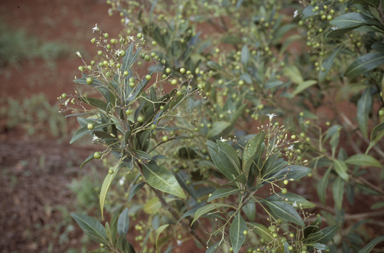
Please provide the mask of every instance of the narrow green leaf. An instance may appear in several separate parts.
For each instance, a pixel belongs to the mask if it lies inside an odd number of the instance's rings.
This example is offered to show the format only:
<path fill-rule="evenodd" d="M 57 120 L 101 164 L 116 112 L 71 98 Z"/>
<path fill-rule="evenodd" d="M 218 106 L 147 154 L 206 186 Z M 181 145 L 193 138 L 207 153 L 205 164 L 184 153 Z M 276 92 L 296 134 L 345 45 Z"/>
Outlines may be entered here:
<path fill-rule="evenodd" d="M 373 157 L 369 155 L 361 154 L 358 154 L 354 155 L 345 160 L 346 163 L 349 164 L 357 165 L 362 166 L 369 166 L 381 168 L 382 166 L 378 160 Z"/>
<path fill-rule="evenodd" d="M 104 220 L 103 215 L 103 209 L 105 201 L 106 196 L 113 180 L 118 172 L 120 168 L 119 163 L 109 169 L 114 172 L 111 174 L 108 172 L 107 176 L 106 176 L 102 185 L 99 198 L 100 206 L 102 217 Z"/>
<path fill-rule="evenodd" d="M 248 178 L 249 171 L 253 161 L 256 155 L 259 151 L 261 145 L 264 141 L 265 135 L 264 133 L 260 132 L 250 140 L 248 142 L 245 148 L 243 153 L 242 164 L 242 169 L 247 178 Z"/>
<path fill-rule="evenodd" d="M 165 224 L 161 226 L 156 230 L 156 238 L 155 242 L 156 248 L 156 252 L 160 252 L 160 250 L 158 246 L 158 240 L 160 235 L 169 225 L 170 224 Z"/>
<path fill-rule="evenodd" d="M 298 68 L 294 65 L 288 65 L 284 67 L 283 71 L 285 75 L 291 79 L 293 83 L 300 84 L 304 82 L 304 81 L 302 77 L 301 73 Z"/>
<path fill-rule="evenodd" d="M 71 144 L 85 135 L 91 132 L 87 127 L 83 127 L 79 129 L 78 129 L 71 139 L 70 141 L 70 145 Z"/>
<path fill-rule="evenodd" d="M 264 226 L 264 225 L 252 222 L 247 222 L 248 225 L 253 228 L 254 232 L 266 241 L 269 241 L 274 240 L 274 239 L 267 227 Z"/>
<path fill-rule="evenodd" d="M 346 13 L 348 14 L 341 15 L 337 17 L 330 22 L 333 25 L 338 27 L 342 29 L 347 28 L 356 28 L 360 26 L 368 24 L 381 26 L 379 22 L 364 15 L 359 13 Z"/>
<path fill-rule="evenodd" d="M 107 111 L 107 103 L 106 103 L 103 101 L 95 98 L 85 97 L 79 97 L 79 100 L 83 102 L 93 106 L 96 107 L 97 107 L 105 111 Z"/>
<path fill-rule="evenodd" d="M 94 218 L 89 216 L 80 214 L 72 213 L 71 215 L 87 236 L 91 239 L 97 242 L 107 244 L 108 242 L 107 236 L 105 232 L 105 229 L 101 223 Z"/>
<path fill-rule="evenodd" d="M 244 45 L 241 52 L 241 61 L 246 71 L 248 63 L 250 59 L 250 53 L 248 47 L 245 45 Z"/>
<path fill-rule="evenodd" d="M 219 155 L 223 163 L 228 167 L 232 167 L 231 171 L 232 170 L 236 170 L 239 174 L 241 172 L 240 161 L 236 151 L 232 146 L 226 143 L 219 140 L 217 142 L 218 148 L 219 146 L 218 151 Z"/>
<path fill-rule="evenodd" d="M 249 220 L 253 222 L 255 221 L 256 217 L 256 204 L 251 202 L 248 203 L 242 207 L 242 210 L 246 215 L 248 219 Z"/>
<path fill-rule="evenodd" d="M 290 245 L 286 242 L 284 242 L 284 253 L 290 253 L 289 246 Z"/>
<path fill-rule="evenodd" d="M 357 119 L 359 126 L 360 129 L 365 137 L 368 138 L 368 118 L 372 105 L 372 98 L 370 92 L 370 88 L 366 89 L 362 96 L 358 101 L 357 106 Z"/>
<path fill-rule="evenodd" d="M 353 62 L 351 63 L 347 69 L 344 74 L 347 77 L 352 78 L 363 74 L 375 68 L 384 63 L 384 53 L 380 52 L 375 52 L 373 53 L 369 53 L 362 56 L 358 58 Z"/>
<path fill-rule="evenodd" d="M 129 217 L 128 208 L 125 208 L 121 214 L 120 215 L 118 220 L 118 224 L 117 227 L 119 236 L 125 237 L 127 234 L 129 227 Z"/>
<path fill-rule="evenodd" d="M 186 197 L 183 191 L 179 185 L 176 179 L 172 174 L 172 173 L 165 168 L 161 166 L 159 166 L 155 164 L 143 164 L 143 173 L 144 177 L 149 185 L 161 191 L 166 192 L 181 198 L 185 198 Z"/>
<path fill-rule="evenodd" d="M 218 135 L 219 134 L 223 131 L 228 127 L 232 124 L 231 123 L 226 121 L 218 121 L 214 123 L 213 122 L 212 128 L 208 131 L 207 138 L 211 138 Z"/>
<path fill-rule="evenodd" d="M 196 211 L 194 216 L 194 220 L 193 220 L 191 225 L 200 217 L 205 214 L 213 210 L 223 207 L 228 208 L 232 208 L 232 206 L 225 204 L 216 203 L 214 204 L 209 204 L 198 209 Z"/>
<path fill-rule="evenodd" d="M 362 249 L 357 253 L 367 253 L 371 252 L 374 247 L 379 243 L 383 241 L 384 241 L 384 236 L 379 236 L 381 237 L 378 237 L 373 240 L 369 243 Z"/>
<path fill-rule="evenodd" d="M 372 210 L 374 210 L 379 209 L 384 207 L 384 202 L 377 202 L 373 204 L 370 208 Z"/>
<path fill-rule="evenodd" d="M 371 142 L 368 147 L 365 154 L 368 154 L 369 150 L 374 146 L 375 146 L 377 142 L 381 140 L 382 137 L 384 137 L 384 122 L 382 122 L 382 123 L 374 127 L 374 128 L 371 133 Z"/>
<path fill-rule="evenodd" d="M 309 174 L 312 170 L 312 169 L 303 166 L 295 165 L 289 165 L 284 168 L 271 177 L 271 178 L 279 180 L 285 178 L 290 179 L 297 180 Z"/>
<path fill-rule="evenodd" d="M 220 241 L 216 243 L 208 248 L 205 253 L 215 253 L 218 248 L 220 245 Z"/>
<path fill-rule="evenodd" d="M 323 233 L 322 234 L 320 238 L 316 240 L 316 242 L 324 244 L 332 240 L 338 229 L 338 227 L 337 225 L 333 225 L 325 228 L 319 231 L 319 232 Z"/>
<path fill-rule="evenodd" d="M 327 245 L 319 243 L 309 243 L 311 244 L 306 244 L 306 246 L 316 248 L 314 249 L 322 250 L 326 251 L 330 249 L 329 248 Z"/>
<path fill-rule="evenodd" d="M 215 165 L 219 170 L 222 173 L 230 180 L 234 180 L 239 174 L 233 167 L 227 166 L 222 162 L 221 158 L 218 153 L 218 150 L 216 150 L 211 146 L 207 140 L 208 148 L 209 152 L 212 160 Z M 217 147 L 217 145 L 213 143 L 216 147 Z"/>
<path fill-rule="evenodd" d="M 230 226 L 230 232 L 229 230 L 231 243 L 233 250 L 234 253 L 238 253 L 240 251 L 241 247 L 245 241 L 246 235 L 243 234 L 243 231 L 247 230 L 247 226 L 246 223 L 239 213 L 237 213 L 236 217 L 235 217 Z"/>
<path fill-rule="evenodd" d="M 355 29 L 355 27 L 349 27 L 351 28 L 346 28 L 333 30 L 329 32 L 326 36 L 326 38 L 335 38 L 340 37 L 340 36 L 345 34 L 346 33 Z"/>
<path fill-rule="evenodd" d="M 343 179 L 348 182 L 349 180 L 349 176 L 347 172 L 348 168 L 345 162 L 340 160 L 335 160 L 337 159 L 333 160 L 335 170 L 339 176 Z"/>
<path fill-rule="evenodd" d="M 307 80 L 309 81 L 305 81 L 299 84 L 293 92 L 293 93 L 291 94 L 296 95 L 300 93 L 311 86 L 317 83 L 317 81 L 315 80 Z"/>
<path fill-rule="evenodd" d="M 279 193 L 272 195 L 265 199 L 271 201 L 273 201 L 282 202 L 290 205 L 296 209 L 300 209 L 302 208 L 306 209 L 309 208 L 313 208 L 317 206 L 304 198 L 299 195 L 298 195 L 291 193 L 281 194 L 283 193 Z M 285 201 L 285 199 L 288 199 L 288 201 Z"/>
<path fill-rule="evenodd" d="M 85 160 L 80 166 L 80 169 L 86 164 L 92 160 L 94 159 L 94 154 L 92 154 L 88 156 Z"/>
<path fill-rule="evenodd" d="M 303 227 L 305 226 L 304 222 L 301 218 L 300 216 L 294 208 L 290 205 L 286 203 L 277 201 L 271 201 L 265 200 L 261 203 L 265 203 L 275 215 L 284 220 L 286 220 Z"/>
<path fill-rule="evenodd" d="M 344 181 L 341 177 L 337 177 L 334 182 L 333 185 L 332 189 L 333 193 L 333 197 L 335 202 L 336 207 L 340 210 L 342 209 L 343 196 L 344 192 Z"/>
<path fill-rule="evenodd" d="M 320 70 L 318 78 L 320 83 L 324 81 L 328 74 L 330 70 L 335 58 L 339 52 L 343 47 L 342 46 L 338 46 L 328 58 L 324 60 L 323 65 L 322 63 L 322 68 L 324 68 L 324 71 Z"/>
<path fill-rule="evenodd" d="M 211 194 L 207 201 L 210 202 L 216 199 L 220 198 L 234 194 L 235 194 L 241 191 L 240 189 L 230 188 L 220 188 L 216 190 L 216 191 Z"/>
<path fill-rule="evenodd" d="M 132 199 L 139 190 L 147 183 L 143 182 L 140 182 L 142 183 L 139 183 L 133 186 L 132 187 L 129 193 L 128 201 L 131 201 Z"/>

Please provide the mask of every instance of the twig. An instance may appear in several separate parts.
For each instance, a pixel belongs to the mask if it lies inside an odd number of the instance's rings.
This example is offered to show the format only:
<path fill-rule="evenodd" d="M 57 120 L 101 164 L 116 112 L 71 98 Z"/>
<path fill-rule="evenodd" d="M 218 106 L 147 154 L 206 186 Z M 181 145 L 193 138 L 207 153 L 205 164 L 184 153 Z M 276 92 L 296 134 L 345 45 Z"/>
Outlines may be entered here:
<path fill-rule="evenodd" d="M 384 196 L 384 191 L 382 189 L 371 183 L 365 179 L 361 177 L 357 178 L 355 178 L 355 181 L 364 184 L 374 190 L 378 192 L 382 195 Z"/>

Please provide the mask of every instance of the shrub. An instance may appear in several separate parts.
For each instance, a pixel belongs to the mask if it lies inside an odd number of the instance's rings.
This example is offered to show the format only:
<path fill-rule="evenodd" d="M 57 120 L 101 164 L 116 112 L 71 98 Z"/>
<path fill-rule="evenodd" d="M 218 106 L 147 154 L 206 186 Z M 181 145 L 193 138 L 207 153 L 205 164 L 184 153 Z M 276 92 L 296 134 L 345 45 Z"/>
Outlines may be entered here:
<path fill-rule="evenodd" d="M 178 1 L 108 1 L 111 5 L 110 13 L 117 12 L 122 16 L 123 32 L 116 38 L 111 38 L 96 25 L 93 30 L 98 36 L 92 40 L 100 49 L 96 60 L 79 67 L 83 77 L 73 80 L 79 87 L 74 95 L 64 95 L 63 112 L 70 111 L 76 116 L 81 127 L 72 138 L 71 143 L 88 134 L 94 135 L 93 143 L 104 145 L 105 149 L 89 156 L 81 166 L 94 159 L 117 160 L 106 172 L 99 199 L 102 215 L 108 192 L 115 176 L 121 176 L 120 185 L 109 196 L 118 210 L 104 226 L 94 218 L 79 214 L 72 216 L 88 236 L 102 245 L 96 252 L 141 252 L 171 252 L 175 240 L 180 243 L 192 236 L 198 247 L 205 247 L 207 252 L 298 252 L 343 251 L 368 252 L 384 239 L 382 235 L 365 245 L 358 228 L 368 220 L 347 220 L 346 207 L 355 205 L 355 198 L 361 194 L 376 196 L 378 201 L 371 208 L 382 208 L 384 191 L 369 174 L 383 175 L 381 161 L 383 157 L 379 142 L 383 134 L 382 65 L 383 13 L 380 1 L 303 1 L 300 6 L 293 1 L 223 1 L 190 1 L 180 5 Z M 299 184 L 316 191 L 325 211 L 319 214 L 315 204 L 305 199 L 305 194 L 293 194 L 294 188 L 286 186 Z M 126 240 L 130 215 L 136 218 L 140 213 L 150 221 L 136 224 L 138 246 Z M 352 118 L 338 107 L 342 103 L 356 106 Z M 216 30 L 203 39 L 200 30 L 203 26 Z M 335 209 L 329 206 L 328 193 L 333 195 Z M 329 108 L 333 115 L 321 116 L 320 111 Z M 139 66 L 146 62 L 150 65 L 147 72 Z M 381 214 L 369 213 L 361 216 Z"/>

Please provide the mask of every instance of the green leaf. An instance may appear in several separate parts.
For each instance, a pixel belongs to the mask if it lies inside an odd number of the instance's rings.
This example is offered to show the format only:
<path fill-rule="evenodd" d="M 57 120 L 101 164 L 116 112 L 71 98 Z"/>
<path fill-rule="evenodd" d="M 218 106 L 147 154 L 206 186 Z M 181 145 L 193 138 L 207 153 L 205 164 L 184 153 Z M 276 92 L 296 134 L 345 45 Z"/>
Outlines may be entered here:
<path fill-rule="evenodd" d="M 272 178 L 274 178 L 278 180 L 285 178 L 290 179 L 297 180 L 309 174 L 312 170 L 312 169 L 303 166 L 295 165 L 289 165 L 284 168 L 271 177 Z"/>
<path fill-rule="evenodd" d="M 161 206 L 161 204 L 158 197 L 154 197 L 148 200 L 147 200 L 143 208 L 144 212 L 148 214 L 152 214 L 156 212 Z"/>
<path fill-rule="evenodd" d="M 120 215 L 118 221 L 118 228 L 117 226 L 119 236 L 125 237 L 127 234 L 129 227 L 129 217 L 128 208 L 125 208 L 121 214 Z"/>
<path fill-rule="evenodd" d="M 345 34 L 346 33 L 355 29 L 355 27 L 350 27 L 352 28 L 346 28 L 333 30 L 329 32 L 326 36 L 326 38 L 335 38 L 340 37 L 340 36 Z"/>
<path fill-rule="evenodd" d="M 384 241 L 384 236 L 379 236 L 381 237 L 378 237 L 373 240 L 369 243 L 362 249 L 357 253 L 367 253 L 371 252 L 374 247 L 379 243 L 383 241 Z"/>
<path fill-rule="evenodd" d="M 277 201 L 272 201 L 264 200 L 260 203 L 265 203 L 275 215 L 284 220 L 286 220 L 303 227 L 305 226 L 304 222 L 301 218 L 300 216 L 294 208 L 290 205 L 286 203 Z"/>
<path fill-rule="evenodd" d="M 215 253 L 218 248 L 220 245 L 220 241 L 216 243 L 208 248 L 205 253 Z"/>
<path fill-rule="evenodd" d="M 324 71 L 320 70 L 318 78 L 320 83 L 324 81 L 328 74 L 330 70 L 335 58 L 339 52 L 343 47 L 342 46 L 338 46 L 328 58 L 324 60 L 323 65 L 322 63 L 322 68 L 324 68 Z"/>
<path fill-rule="evenodd" d="M 134 44 L 132 44 L 127 48 L 125 56 L 123 58 L 123 62 L 121 70 L 123 72 L 129 70 L 138 57 L 140 52 L 142 48 L 140 47 L 137 49 L 134 55 L 131 54 L 133 54 L 133 50 Z"/>
<path fill-rule="evenodd" d="M 208 61 L 207 64 L 210 68 L 217 70 L 222 70 L 221 66 L 218 64 L 214 62 L 210 61 Z"/>
<path fill-rule="evenodd" d="M 228 127 L 232 124 L 231 123 L 226 121 L 218 121 L 214 123 L 213 122 L 212 128 L 208 131 L 207 136 L 207 138 L 211 138 L 218 135 L 219 134 L 223 131 Z"/>
<path fill-rule="evenodd" d="M 306 244 L 306 246 L 312 247 L 319 250 L 323 250 L 325 251 L 329 250 L 329 247 L 327 245 L 319 243 L 309 243 L 311 244 Z"/>
<path fill-rule="evenodd" d="M 131 201 L 135 194 L 147 183 L 144 182 L 140 182 L 142 183 L 139 183 L 133 186 L 132 187 L 129 193 L 128 201 Z"/>
<path fill-rule="evenodd" d="M 344 74 L 347 77 L 352 78 L 363 74 L 375 68 L 384 63 L 384 53 L 379 52 L 375 52 L 373 53 L 369 53 L 362 56 L 358 58 L 353 62 L 351 63 L 347 69 Z"/>
<path fill-rule="evenodd" d="M 348 168 L 345 162 L 340 160 L 335 160 L 337 159 L 333 160 L 335 170 L 339 176 L 343 179 L 348 182 L 349 180 L 349 176 L 347 172 Z"/>
<path fill-rule="evenodd" d="M 94 218 L 89 216 L 80 214 L 72 213 L 71 215 L 87 236 L 91 239 L 97 242 L 105 244 L 108 244 L 108 241 L 106 233 L 105 234 L 105 229 L 101 223 Z"/>
<path fill-rule="evenodd" d="M 249 171 L 255 157 L 258 152 L 259 152 L 261 144 L 264 142 L 265 134 L 261 132 L 248 141 L 243 153 L 242 164 L 242 169 L 247 178 L 248 178 Z"/>
<path fill-rule="evenodd" d="M 266 241 L 268 242 L 274 240 L 274 239 L 267 227 L 264 226 L 264 225 L 252 222 L 247 222 L 248 225 L 253 228 L 254 232 Z"/>
<path fill-rule="evenodd" d="M 107 104 L 103 101 L 95 98 L 85 97 L 79 97 L 79 100 L 83 102 L 93 106 L 101 109 L 105 111 L 107 111 Z"/>
<path fill-rule="evenodd" d="M 293 92 L 293 93 L 291 94 L 296 95 L 300 93 L 311 86 L 317 83 L 317 81 L 315 80 L 307 80 L 309 81 L 305 81 L 299 84 Z"/>
<path fill-rule="evenodd" d="M 185 198 L 186 197 L 183 191 L 179 185 L 176 179 L 172 174 L 172 173 L 165 168 L 161 166 L 159 166 L 155 164 L 143 164 L 143 173 L 144 177 L 149 185 L 161 191 L 166 192 L 181 198 Z"/>
<path fill-rule="evenodd" d="M 235 194 L 241 191 L 240 189 L 230 188 L 220 188 L 216 190 L 216 191 L 211 194 L 207 201 L 210 202 L 216 199 L 220 198 L 234 194 Z"/>
<path fill-rule="evenodd" d="M 358 101 L 357 106 L 357 119 L 360 129 L 365 137 L 368 138 L 368 118 L 372 105 L 372 98 L 370 92 L 370 88 L 366 89 L 362 96 Z"/>
<path fill-rule="evenodd" d="M 347 28 L 356 28 L 360 26 L 369 24 L 373 25 L 377 25 L 380 26 L 379 22 L 364 15 L 359 13 L 348 13 L 337 17 L 331 21 L 329 22 L 333 25 L 338 27 L 342 29 Z"/>
<path fill-rule="evenodd" d="M 92 160 L 94 159 L 94 154 L 92 154 L 88 156 L 85 160 L 80 166 L 80 169 L 86 164 Z"/>
<path fill-rule="evenodd" d="M 345 160 L 346 163 L 349 164 L 357 165 L 362 166 L 369 166 L 381 168 L 382 166 L 378 160 L 377 160 L 373 157 L 369 155 L 361 154 L 357 154 L 355 155 L 354 155 Z"/>
<path fill-rule="evenodd" d="M 85 135 L 89 133 L 91 133 L 91 132 L 87 127 L 83 127 L 79 129 L 78 129 L 71 139 L 70 141 L 70 145 L 71 144 Z"/>
<path fill-rule="evenodd" d="M 267 198 L 266 199 L 266 200 L 271 201 L 276 201 L 285 203 L 291 205 L 291 206 L 294 205 L 295 202 L 297 206 L 295 206 L 296 209 L 305 208 L 303 209 L 309 208 L 313 208 L 317 206 L 304 198 L 299 195 L 298 195 L 291 193 L 281 194 L 283 193 L 278 193 L 273 195 L 272 195 Z M 288 199 L 288 201 L 285 201 L 285 199 Z"/>
<path fill-rule="evenodd" d="M 288 65 L 284 67 L 283 71 L 285 75 L 291 79 L 293 83 L 300 84 L 304 82 L 304 81 L 298 68 L 294 65 Z"/>
<path fill-rule="evenodd" d="M 368 154 L 369 150 L 374 146 L 375 146 L 377 142 L 381 140 L 382 137 L 384 137 L 384 130 L 383 132 L 384 126 L 384 122 L 382 122 L 382 123 L 374 127 L 374 128 L 371 133 L 371 142 L 368 147 L 365 154 Z"/>
<path fill-rule="evenodd" d="M 246 71 L 248 63 L 250 59 L 250 53 L 248 47 L 245 45 L 244 45 L 241 52 L 241 61 L 244 67 L 245 71 Z"/>
<path fill-rule="evenodd" d="M 114 172 L 111 174 L 108 172 L 107 176 L 106 176 L 102 185 L 99 198 L 100 206 L 102 217 L 104 220 L 103 215 L 103 209 L 105 201 L 106 196 L 113 180 L 120 168 L 119 163 L 109 169 Z"/>
<path fill-rule="evenodd" d="M 218 140 L 217 142 L 218 148 L 219 146 L 218 151 L 219 155 L 222 161 L 227 167 L 231 167 L 230 171 L 237 171 L 237 175 L 238 174 L 241 172 L 241 167 L 239 158 L 235 149 L 230 145 L 224 142 Z"/>
<path fill-rule="evenodd" d="M 230 180 L 234 180 L 239 174 L 232 166 L 226 166 L 223 162 L 221 158 L 218 153 L 218 148 L 216 144 L 212 142 L 207 141 L 208 147 L 209 152 L 212 160 L 215 165 L 220 171 L 222 173 Z"/>
<path fill-rule="evenodd" d="M 256 207 L 255 203 L 250 202 L 246 204 L 242 207 L 242 210 L 250 221 L 255 221 L 256 215 Z"/>
<path fill-rule="evenodd" d="M 289 245 L 285 240 L 284 245 L 284 253 L 290 253 L 289 246 Z"/>
<path fill-rule="evenodd" d="M 373 204 L 370 208 L 372 210 L 374 210 L 379 209 L 384 207 L 384 202 L 377 202 Z"/>
<path fill-rule="evenodd" d="M 325 228 L 319 231 L 322 235 L 316 240 L 316 242 L 325 244 L 326 243 L 333 239 L 333 238 L 336 233 L 338 229 L 338 227 L 337 225 L 333 225 Z"/>
<path fill-rule="evenodd" d="M 217 209 L 223 207 L 228 208 L 232 208 L 232 206 L 225 204 L 216 203 L 214 204 L 209 204 L 202 207 L 196 210 L 194 217 L 194 220 L 193 220 L 191 225 L 200 217 L 205 214 L 215 209 Z"/>
<path fill-rule="evenodd" d="M 160 250 L 158 246 L 158 240 L 160 235 L 169 225 L 170 224 L 165 224 L 161 226 L 156 230 L 156 238 L 155 242 L 156 248 L 156 252 L 160 252 Z"/>
<path fill-rule="evenodd" d="M 240 251 L 241 247 L 245 241 L 246 235 L 243 234 L 243 231 L 247 230 L 247 226 L 246 223 L 239 213 L 237 213 L 236 217 L 235 217 L 230 226 L 230 232 L 229 230 L 231 243 L 233 250 L 234 253 L 238 253 Z"/>
<path fill-rule="evenodd" d="M 334 182 L 333 185 L 332 189 L 333 193 L 333 197 L 335 202 L 336 207 L 340 210 L 342 209 L 343 196 L 344 192 L 344 180 L 339 177 L 337 177 Z"/>

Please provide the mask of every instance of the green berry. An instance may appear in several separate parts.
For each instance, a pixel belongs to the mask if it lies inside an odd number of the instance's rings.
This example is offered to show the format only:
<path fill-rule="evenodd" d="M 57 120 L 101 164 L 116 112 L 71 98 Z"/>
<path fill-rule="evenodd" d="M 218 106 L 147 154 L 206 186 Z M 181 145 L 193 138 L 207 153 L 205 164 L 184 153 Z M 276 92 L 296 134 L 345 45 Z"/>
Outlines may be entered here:
<path fill-rule="evenodd" d="M 146 80 L 149 80 L 147 81 L 151 80 L 151 75 L 147 75 L 145 76 Z"/>
<path fill-rule="evenodd" d="M 247 229 L 246 231 L 245 229 L 243 232 L 244 235 L 247 235 L 248 233 Z"/>
<path fill-rule="evenodd" d="M 138 115 L 137 121 L 139 122 L 143 122 L 144 121 L 144 117 L 140 115 L 139 117 Z"/>
<path fill-rule="evenodd" d="M 156 41 L 152 41 L 152 45 L 155 46 L 157 45 L 157 42 Z"/>
<path fill-rule="evenodd" d="M 175 79 L 174 78 L 171 82 L 172 85 L 176 85 L 177 84 L 177 80 Z"/>
<path fill-rule="evenodd" d="M 110 169 L 108 171 L 109 174 L 113 174 L 114 172 L 114 170 Z"/>
<path fill-rule="evenodd" d="M 132 114 L 132 110 L 128 109 L 126 111 L 126 115 L 128 115 L 128 116 Z"/>
<path fill-rule="evenodd" d="M 60 96 L 63 98 L 66 98 L 67 97 L 66 93 L 64 93 Z"/>
<path fill-rule="evenodd" d="M 287 189 L 285 188 L 284 187 L 281 191 L 282 194 L 286 194 L 287 193 Z"/>
<path fill-rule="evenodd" d="M 143 37 L 142 33 L 138 33 L 137 36 L 138 39 L 141 39 Z"/>
<path fill-rule="evenodd" d="M 86 81 L 88 85 L 92 84 L 93 83 L 93 79 L 91 77 L 87 77 L 89 78 L 86 78 Z"/>
<path fill-rule="evenodd" d="M 163 143 L 164 142 L 168 141 L 168 136 L 164 135 L 162 138 Z"/>
<path fill-rule="evenodd" d="M 101 156 L 100 152 L 95 152 L 94 155 L 95 160 L 96 159 L 100 159 L 101 157 Z"/>
<path fill-rule="evenodd" d="M 88 129 L 90 130 L 94 129 L 94 124 L 92 123 L 88 123 L 87 126 Z"/>
<path fill-rule="evenodd" d="M 184 74 L 186 72 L 185 68 L 181 68 L 180 71 L 180 73 Z"/>
<path fill-rule="evenodd" d="M 171 69 L 170 68 L 166 68 L 166 73 L 168 73 L 168 75 L 171 71 Z"/>

